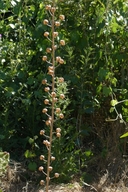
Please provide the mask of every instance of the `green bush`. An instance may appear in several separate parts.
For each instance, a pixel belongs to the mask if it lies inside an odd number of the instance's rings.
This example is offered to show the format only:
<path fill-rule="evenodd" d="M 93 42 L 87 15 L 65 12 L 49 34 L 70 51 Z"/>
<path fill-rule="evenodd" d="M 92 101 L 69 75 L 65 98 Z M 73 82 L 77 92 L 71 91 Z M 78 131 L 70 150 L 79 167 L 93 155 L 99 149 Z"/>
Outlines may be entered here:
<path fill-rule="evenodd" d="M 110 1 L 101 0 L 97 1 L 93 0 L 86 1 L 82 0 L 74 0 L 72 1 L 60 1 L 58 5 L 58 15 L 63 9 L 63 14 L 66 16 L 65 23 L 58 31 L 62 34 L 60 38 L 64 37 L 66 44 L 66 48 L 56 52 L 60 55 L 63 51 L 63 57 L 67 63 L 61 68 L 57 68 L 56 72 L 58 76 L 62 74 L 66 81 L 70 82 L 68 86 L 68 92 L 70 104 L 67 109 L 67 118 L 64 123 L 63 128 L 64 137 L 60 143 L 62 146 L 63 150 L 57 152 L 60 158 L 58 167 L 66 157 L 66 164 L 62 171 L 63 175 L 67 174 L 67 166 L 73 172 L 77 171 L 79 162 L 75 160 L 75 151 L 85 151 L 87 145 L 89 149 L 94 145 L 93 152 L 101 153 L 107 146 L 101 146 L 97 148 L 97 141 L 101 143 L 101 139 L 94 128 L 100 126 L 96 120 L 100 116 L 104 124 L 106 118 L 109 123 L 114 120 L 123 120 L 124 125 L 126 126 L 128 119 L 127 101 L 128 95 L 128 45 L 127 20 L 128 16 L 127 11 L 128 6 L 127 1 L 121 0 Z M 3 151 L 9 151 L 12 158 L 19 159 L 19 155 L 27 154 L 26 150 L 33 153 L 37 158 L 41 144 L 39 137 L 39 130 L 45 125 L 41 123 L 43 119 L 41 112 L 43 107 L 43 99 L 45 95 L 43 88 L 42 90 L 41 82 L 43 78 L 47 77 L 47 72 L 42 61 L 42 56 L 48 44 L 42 33 L 48 28 L 41 23 L 45 17 L 44 4 L 41 0 L 36 1 L 30 0 L 24 2 L 16 0 L 1 0 L 0 5 L 0 62 L 0 130 L 0 137 L 1 147 Z M 111 103 L 113 100 L 118 102 L 126 100 L 113 107 Z M 57 145 L 59 144 L 55 144 L 55 150 L 58 150 Z M 74 154 L 71 159 L 69 153 Z M 83 155 L 80 155 L 81 160 L 84 159 Z M 104 138 L 105 142 L 110 138 Z M 92 143 L 92 146 L 88 146 L 88 143 Z M 33 142 L 30 141 L 32 138 Z"/>

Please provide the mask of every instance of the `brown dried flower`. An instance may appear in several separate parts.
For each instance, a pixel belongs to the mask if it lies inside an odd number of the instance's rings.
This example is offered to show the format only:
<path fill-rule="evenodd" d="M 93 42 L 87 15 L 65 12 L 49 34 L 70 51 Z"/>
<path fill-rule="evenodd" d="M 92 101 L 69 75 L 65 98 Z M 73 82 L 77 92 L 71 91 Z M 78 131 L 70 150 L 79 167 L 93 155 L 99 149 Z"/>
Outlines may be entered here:
<path fill-rule="evenodd" d="M 64 21 L 65 20 L 65 16 L 64 15 L 60 15 L 59 18 L 60 20 Z"/>
<path fill-rule="evenodd" d="M 44 19 L 43 23 L 44 25 L 48 25 L 49 21 L 46 19 Z"/>
<path fill-rule="evenodd" d="M 44 130 L 40 130 L 40 135 L 44 135 L 45 133 L 45 131 Z"/>
<path fill-rule="evenodd" d="M 43 165 L 42 167 L 41 165 L 39 168 L 39 171 L 43 171 L 44 169 Z"/>
<path fill-rule="evenodd" d="M 59 83 L 63 83 L 64 82 L 64 78 L 62 77 L 61 77 L 57 80 L 59 80 Z"/>
<path fill-rule="evenodd" d="M 60 40 L 60 45 L 64 46 L 65 45 L 65 41 L 64 40 Z"/>
<path fill-rule="evenodd" d="M 44 185 L 45 182 L 43 181 L 45 180 L 41 180 L 40 183 L 40 185 Z"/>
<path fill-rule="evenodd" d="M 47 61 L 47 56 L 43 56 L 42 59 L 43 61 Z"/>
<path fill-rule="evenodd" d="M 47 99 L 45 99 L 44 102 L 44 104 L 49 104 L 49 100 Z"/>
<path fill-rule="evenodd" d="M 51 5 L 46 5 L 45 9 L 48 10 L 52 9 L 51 8 Z"/>
<path fill-rule="evenodd" d="M 49 32 L 45 32 L 44 35 L 46 37 L 50 36 L 49 35 Z"/>
<path fill-rule="evenodd" d="M 42 82 L 42 84 L 47 84 L 47 80 L 45 79 L 43 79 Z"/>
<path fill-rule="evenodd" d="M 47 48 L 46 51 L 47 53 L 51 53 L 52 49 L 51 48 Z"/>
<path fill-rule="evenodd" d="M 56 179 L 57 178 L 59 177 L 59 173 L 55 173 L 54 175 Z"/>
<path fill-rule="evenodd" d="M 40 155 L 40 160 L 44 160 L 45 159 L 44 155 Z"/>
<path fill-rule="evenodd" d="M 47 113 L 48 110 L 45 108 L 42 110 L 42 113 Z"/>
<path fill-rule="evenodd" d="M 58 21 L 56 21 L 55 24 L 56 27 L 59 27 L 60 26 L 60 22 Z"/>
<path fill-rule="evenodd" d="M 61 137 L 61 133 L 57 132 L 56 135 L 59 139 Z"/>

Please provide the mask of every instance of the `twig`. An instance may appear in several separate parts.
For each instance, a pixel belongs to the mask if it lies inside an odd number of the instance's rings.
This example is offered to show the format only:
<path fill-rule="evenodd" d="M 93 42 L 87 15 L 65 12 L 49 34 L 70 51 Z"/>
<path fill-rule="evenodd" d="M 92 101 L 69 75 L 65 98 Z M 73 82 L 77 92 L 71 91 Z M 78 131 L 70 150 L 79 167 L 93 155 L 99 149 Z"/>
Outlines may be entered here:
<path fill-rule="evenodd" d="M 98 192 L 96 188 L 93 186 L 89 184 L 84 182 L 84 181 L 81 180 L 81 182 L 82 182 L 84 186 L 91 188 L 90 190 L 94 190 L 94 191 Z"/>

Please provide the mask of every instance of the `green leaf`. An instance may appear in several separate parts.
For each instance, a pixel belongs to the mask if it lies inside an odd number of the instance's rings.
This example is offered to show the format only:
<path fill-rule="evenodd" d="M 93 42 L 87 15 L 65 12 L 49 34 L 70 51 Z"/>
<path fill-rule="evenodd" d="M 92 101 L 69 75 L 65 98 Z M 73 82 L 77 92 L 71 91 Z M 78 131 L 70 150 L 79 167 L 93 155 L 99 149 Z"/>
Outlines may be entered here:
<path fill-rule="evenodd" d="M 113 107 L 118 104 L 118 101 L 116 100 L 111 100 L 111 102 L 110 103 L 112 107 L 113 105 Z"/>
<path fill-rule="evenodd" d="M 111 107 L 109 111 L 111 113 L 115 110 L 114 107 Z"/>
<path fill-rule="evenodd" d="M 15 25 L 13 24 L 9 24 L 9 25 L 13 30 L 15 27 Z"/>
<path fill-rule="evenodd" d="M 12 0 L 11 2 L 12 6 L 16 6 L 16 2 Z"/>
<path fill-rule="evenodd" d="M 31 144 L 35 143 L 34 142 L 34 139 L 30 138 L 29 138 L 28 142 Z"/>
<path fill-rule="evenodd" d="M 34 138 L 34 140 L 38 139 L 38 136 L 36 135 L 32 138 Z"/>
<path fill-rule="evenodd" d="M 89 157 L 93 155 L 92 151 L 89 150 L 85 152 L 85 154 L 88 158 Z"/>
<path fill-rule="evenodd" d="M 31 151 L 27 150 L 26 150 L 24 154 L 26 158 L 32 158 L 36 156 L 36 154 Z"/>
<path fill-rule="evenodd" d="M 30 162 L 28 165 L 28 169 L 31 171 L 36 171 L 37 169 L 37 164 L 34 162 Z"/>
<path fill-rule="evenodd" d="M 103 89 L 103 93 L 106 97 L 109 96 L 112 91 L 110 87 L 104 86 Z"/>
<path fill-rule="evenodd" d="M 128 101 L 125 101 L 124 103 L 127 107 L 128 105 Z"/>
<path fill-rule="evenodd" d="M 128 132 L 126 133 L 119 137 L 122 138 L 128 137 Z"/>
<path fill-rule="evenodd" d="M 97 93 L 99 94 L 101 92 L 102 88 L 102 84 L 101 82 L 99 86 L 97 86 Z"/>
<path fill-rule="evenodd" d="M 1 140 L 5 138 L 5 136 L 4 135 L 0 135 L 0 138 Z"/>
<path fill-rule="evenodd" d="M 100 68 L 98 73 L 98 77 L 99 81 L 103 81 L 106 77 L 109 72 L 109 70 L 108 69 Z"/>

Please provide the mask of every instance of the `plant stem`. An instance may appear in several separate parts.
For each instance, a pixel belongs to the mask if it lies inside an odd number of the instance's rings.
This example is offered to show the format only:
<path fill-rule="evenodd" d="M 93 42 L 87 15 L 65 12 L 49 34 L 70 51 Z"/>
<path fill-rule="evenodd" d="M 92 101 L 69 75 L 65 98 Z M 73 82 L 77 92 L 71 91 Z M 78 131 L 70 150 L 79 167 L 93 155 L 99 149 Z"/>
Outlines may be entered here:
<path fill-rule="evenodd" d="M 52 119 L 50 129 L 50 138 L 49 140 L 50 144 L 48 152 L 48 157 L 47 168 L 47 172 L 46 187 L 46 192 L 48 192 L 49 187 L 50 175 L 49 167 L 51 162 L 51 155 L 52 139 L 53 132 L 54 120 L 54 102 L 55 102 L 53 98 L 52 100 L 52 108 L 51 115 Z M 54 44 L 55 46 L 54 37 L 54 29 L 55 31 L 54 26 L 54 18 L 55 20 L 54 16 L 54 12 L 53 11 L 52 18 L 52 63 L 54 72 L 52 76 L 52 92 L 54 92 L 55 88 L 55 51 Z M 55 1 L 53 0 L 53 8 L 55 5 Z"/>

